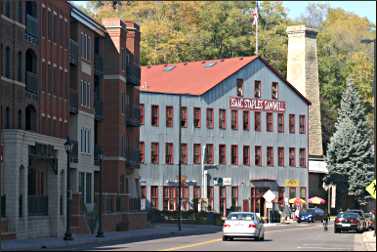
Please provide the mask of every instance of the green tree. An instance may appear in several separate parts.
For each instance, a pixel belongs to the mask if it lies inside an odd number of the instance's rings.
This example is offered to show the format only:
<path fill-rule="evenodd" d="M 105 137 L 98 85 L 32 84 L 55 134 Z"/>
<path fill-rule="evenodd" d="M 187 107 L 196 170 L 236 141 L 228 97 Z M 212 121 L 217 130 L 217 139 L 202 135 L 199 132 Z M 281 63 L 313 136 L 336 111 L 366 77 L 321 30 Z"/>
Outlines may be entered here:
<path fill-rule="evenodd" d="M 346 89 L 342 97 L 340 110 L 339 111 L 337 121 L 335 126 L 336 130 L 329 143 L 326 160 L 329 173 L 323 180 L 327 183 L 333 183 L 337 185 L 337 206 L 344 206 L 346 195 L 353 195 L 359 204 L 365 203 L 369 197 L 364 188 L 369 184 L 373 177 L 374 159 L 374 149 L 370 137 L 371 131 L 368 126 L 365 107 L 351 81 L 348 81 Z"/>

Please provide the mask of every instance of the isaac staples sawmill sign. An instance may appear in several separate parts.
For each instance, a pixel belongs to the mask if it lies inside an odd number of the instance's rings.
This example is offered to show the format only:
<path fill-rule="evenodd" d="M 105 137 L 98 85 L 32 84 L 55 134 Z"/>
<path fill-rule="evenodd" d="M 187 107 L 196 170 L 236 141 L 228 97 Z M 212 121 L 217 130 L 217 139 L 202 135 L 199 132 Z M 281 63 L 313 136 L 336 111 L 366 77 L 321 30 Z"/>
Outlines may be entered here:
<path fill-rule="evenodd" d="M 261 111 L 280 112 L 284 112 L 286 109 L 286 103 L 283 101 L 273 100 L 269 100 L 252 98 L 234 97 L 230 97 L 230 108 L 239 109 Z"/>

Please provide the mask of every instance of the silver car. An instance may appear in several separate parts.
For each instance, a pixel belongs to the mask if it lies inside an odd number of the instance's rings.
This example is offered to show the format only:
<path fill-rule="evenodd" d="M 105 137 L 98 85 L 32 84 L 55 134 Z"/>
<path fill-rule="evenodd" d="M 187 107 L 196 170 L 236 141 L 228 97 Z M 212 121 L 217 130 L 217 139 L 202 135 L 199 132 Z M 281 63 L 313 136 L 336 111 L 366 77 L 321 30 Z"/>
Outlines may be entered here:
<path fill-rule="evenodd" d="M 234 238 L 254 238 L 257 240 L 264 240 L 264 230 L 263 221 L 253 212 L 231 212 L 228 216 L 223 226 L 223 241 L 230 240 Z"/>

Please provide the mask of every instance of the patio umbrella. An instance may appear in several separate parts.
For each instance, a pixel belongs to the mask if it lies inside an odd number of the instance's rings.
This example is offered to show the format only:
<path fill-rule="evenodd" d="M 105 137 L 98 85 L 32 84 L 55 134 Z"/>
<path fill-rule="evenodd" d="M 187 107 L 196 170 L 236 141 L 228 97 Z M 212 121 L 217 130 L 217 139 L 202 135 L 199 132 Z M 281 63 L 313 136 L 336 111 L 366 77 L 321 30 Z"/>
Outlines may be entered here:
<path fill-rule="evenodd" d="M 293 204 L 297 205 L 306 203 L 306 201 L 300 198 L 296 197 L 296 198 L 289 199 L 289 201 L 287 201 L 291 204 Z"/>
<path fill-rule="evenodd" d="M 309 198 L 308 202 L 312 204 L 320 205 L 321 204 L 325 204 L 326 202 L 327 201 L 317 196 L 313 196 L 315 197 Z"/>

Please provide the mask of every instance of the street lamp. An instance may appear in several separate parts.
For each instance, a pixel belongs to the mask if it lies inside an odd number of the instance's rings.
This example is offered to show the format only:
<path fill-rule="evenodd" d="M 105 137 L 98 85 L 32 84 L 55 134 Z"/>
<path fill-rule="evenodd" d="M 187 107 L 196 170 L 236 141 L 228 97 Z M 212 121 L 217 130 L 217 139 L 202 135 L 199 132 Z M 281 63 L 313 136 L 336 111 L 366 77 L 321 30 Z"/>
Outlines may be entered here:
<path fill-rule="evenodd" d="M 99 160 L 100 171 L 99 178 L 99 203 L 98 207 L 99 221 L 99 225 L 96 237 L 104 237 L 104 235 L 102 229 L 102 166 L 103 154 L 102 150 L 103 149 L 99 150 L 99 156 L 98 154 Z"/>
<path fill-rule="evenodd" d="M 67 173 L 66 177 L 67 183 L 66 181 L 67 187 L 67 195 L 66 214 L 66 231 L 64 236 L 64 240 L 73 240 L 72 234 L 70 228 L 70 200 L 71 196 L 70 187 L 70 154 L 73 148 L 72 143 L 69 138 L 68 136 L 64 145 L 67 156 Z"/>
<path fill-rule="evenodd" d="M 377 117 L 376 106 L 377 102 L 376 93 L 376 78 L 375 67 L 376 51 L 375 46 L 376 48 L 376 40 L 374 39 L 363 39 L 362 38 L 361 43 L 368 44 L 373 43 L 373 52 L 374 56 L 373 63 L 373 86 L 374 106 L 374 118 L 375 124 L 376 122 Z M 376 152 L 376 146 L 377 140 L 376 131 L 376 127 L 374 123 L 374 148 L 375 152 Z M 375 153 L 374 163 L 375 165 L 374 176 L 376 179 L 376 172 L 377 162 L 376 153 Z M 375 233 L 374 231 L 374 236 L 376 236 L 376 222 L 375 224 L 375 229 L 374 227 Z M 376 204 L 375 207 L 376 209 Z"/>

